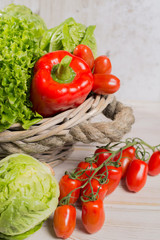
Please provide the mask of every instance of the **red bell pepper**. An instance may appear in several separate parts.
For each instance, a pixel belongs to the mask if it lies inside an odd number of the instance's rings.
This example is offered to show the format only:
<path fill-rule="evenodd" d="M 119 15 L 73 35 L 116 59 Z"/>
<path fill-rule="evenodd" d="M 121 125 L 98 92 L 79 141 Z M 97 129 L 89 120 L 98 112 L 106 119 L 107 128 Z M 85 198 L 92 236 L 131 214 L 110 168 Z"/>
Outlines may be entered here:
<path fill-rule="evenodd" d="M 73 55 L 66 51 L 61 50 L 49 53 L 41 57 L 36 63 L 34 69 L 34 75 L 31 86 L 31 100 L 33 104 L 33 110 L 45 117 L 48 117 L 65 110 L 76 107 L 82 103 L 83 103 L 87 96 L 91 90 L 93 85 L 93 76 L 89 67 L 82 59 Z"/>

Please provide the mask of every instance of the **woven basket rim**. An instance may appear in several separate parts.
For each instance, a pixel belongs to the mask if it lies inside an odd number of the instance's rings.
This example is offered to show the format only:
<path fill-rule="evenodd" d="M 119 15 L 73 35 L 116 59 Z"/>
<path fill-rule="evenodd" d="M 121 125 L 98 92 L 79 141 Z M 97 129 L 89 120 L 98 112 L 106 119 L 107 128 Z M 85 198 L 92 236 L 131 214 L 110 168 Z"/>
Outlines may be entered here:
<path fill-rule="evenodd" d="M 120 101 L 119 103 L 113 95 L 104 96 L 96 95 L 91 95 L 85 102 L 75 109 L 71 109 L 50 118 L 44 119 L 40 122 L 34 125 L 28 130 L 22 130 L 20 125 L 16 124 L 0 134 L 0 159 L 10 154 L 17 153 L 23 153 L 31 155 L 43 162 L 49 163 L 52 167 L 58 164 L 62 161 L 66 159 L 73 150 L 73 148 L 76 142 L 80 142 L 86 144 L 94 143 L 101 144 L 107 144 L 111 142 L 119 141 L 124 135 L 126 133 L 130 131 L 131 127 L 135 120 L 132 108 L 124 105 Z M 90 121 L 90 119 L 101 112 L 109 121 L 103 120 L 99 122 Z"/>
<path fill-rule="evenodd" d="M 44 118 L 38 123 L 32 126 L 27 130 L 22 129 L 22 126 L 19 124 L 15 124 L 13 125 L 8 129 L 0 133 L 0 143 L 11 142 L 19 141 L 22 140 L 27 143 L 36 142 L 43 140 L 49 137 L 54 136 L 66 135 L 72 127 L 73 127 L 91 118 L 100 113 L 112 102 L 114 98 L 113 94 L 104 96 L 100 95 L 92 95 L 87 99 L 79 106 L 76 108 L 67 110 L 52 117 L 48 118 Z"/>

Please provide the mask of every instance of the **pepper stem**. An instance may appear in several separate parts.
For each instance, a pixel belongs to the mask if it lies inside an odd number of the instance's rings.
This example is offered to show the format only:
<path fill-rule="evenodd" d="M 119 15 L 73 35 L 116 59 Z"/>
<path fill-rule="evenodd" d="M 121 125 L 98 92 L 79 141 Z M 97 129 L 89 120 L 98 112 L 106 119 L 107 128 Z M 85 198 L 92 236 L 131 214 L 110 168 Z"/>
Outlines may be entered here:
<path fill-rule="evenodd" d="M 70 73 L 70 68 L 69 66 L 72 60 L 72 57 L 68 56 L 67 54 L 61 61 L 59 65 L 56 73 L 56 77 L 62 80 L 68 79 L 70 77 L 71 71 Z"/>
<path fill-rule="evenodd" d="M 70 66 L 71 60 L 72 62 L 72 57 L 68 55 L 66 55 L 61 61 L 59 64 L 53 66 L 51 74 L 53 79 L 54 80 L 60 83 L 68 83 L 72 82 L 76 74 L 75 73 L 71 67 Z"/>

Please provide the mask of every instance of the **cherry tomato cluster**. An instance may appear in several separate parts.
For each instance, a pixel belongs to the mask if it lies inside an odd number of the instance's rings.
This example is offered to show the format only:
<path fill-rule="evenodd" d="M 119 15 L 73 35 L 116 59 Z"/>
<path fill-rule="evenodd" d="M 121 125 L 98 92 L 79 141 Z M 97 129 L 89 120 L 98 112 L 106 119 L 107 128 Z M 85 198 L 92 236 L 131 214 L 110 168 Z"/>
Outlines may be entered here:
<path fill-rule="evenodd" d="M 92 71 L 93 75 L 94 82 L 93 86 L 92 91 L 98 94 L 104 95 L 108 94 L 112 94 L 119 90 L 120 86 L 120 80 L 115 76 L 111 74 L 112 68 L 112 66 L 110 60 L 107 56 L 103 55 L 98 57 L 95 59 L 91 50 L 88 46 L 81 44 L 74 49 L 74 50 L 73 54 L 83 59 L 89 66 Z"/>
<path fill-rule="evenodd" d="M 104 198 L 113 192 L 117 187 L 121 179 L 125 179 L 126 185 L 129 191 L 136 192 L 140 191 L 145 185 L 147 178 L 147 174 L 154 176 L 160 174 L 160 154 L 159 145 L 154 147 L 151 146 L 138 138 L 133 139 L 128 139 L 124 142 L 112 143 L 97 149 L 92 157 L 87 158 L 78 164 L 76 168 L 73 172 L 67 172 L 61 179 L 59 183 L 60 190 L 59 205 L 55 211 L 53 222 L 54 229 L 57 237 L 68 238 L 74 230 L 76 223 L 76 209 L 74 205 L 77 202 L 78 198 L 82 206 L 82 216 L 81 214 L 82 224 L 88 233 L 95 233 L 101 229 L 105 220 L 105 215 L 103 202 Z M 145 149 L 145 147 L 149 147 L 154 152 L 151 156 Z"/>

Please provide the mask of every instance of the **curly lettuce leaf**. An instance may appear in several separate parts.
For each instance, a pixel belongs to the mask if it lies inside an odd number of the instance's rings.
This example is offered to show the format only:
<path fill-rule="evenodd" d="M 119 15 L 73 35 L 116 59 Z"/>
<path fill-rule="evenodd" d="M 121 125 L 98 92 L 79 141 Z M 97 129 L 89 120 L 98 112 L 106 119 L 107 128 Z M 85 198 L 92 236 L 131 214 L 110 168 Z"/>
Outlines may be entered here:
<path fill-rule="evenodd" d="M 0 12 L 1 16 L 5 16 L 4 15 L 8 18 L 13 17 L 17 18 L 22 21 L 25 20 L 26 20 L 28 25 L 30 29 L 33 33 L 36 38 L 42 38 L 42 36 L 44 32 L 44 29 L 46 32 L 47 28 L 47 27 L 44 21 L 39 15 L 32 13 L 31 9 L 30 9 L 23 5 L 19 5 L 11 4 L 9 5 L 1 11 Z"/>
<path fill-rule="evenodd" d="M 29 99 L 30 91 L 30 87 L 32 76 L 32 70 L 35 63 L 44 53 L 40 48 L 40 41 L 43 35 L 46 30 L 46 26 L 42 19 L 37 15 L 32 13 L 31 10 L 24 6 L 11 4 L 6 8 L 0 12 L 0 132 L 8 128 L 15 123 L 21 123 L 23 128 L 27 129 L 27 128 L 41 120 L 42 117 L 38 114 L 31 111 L 32 104 Z"/>

